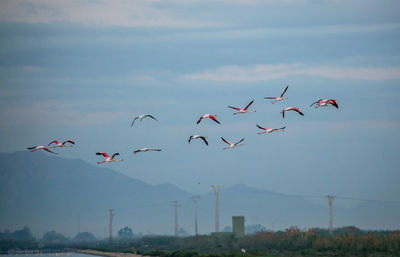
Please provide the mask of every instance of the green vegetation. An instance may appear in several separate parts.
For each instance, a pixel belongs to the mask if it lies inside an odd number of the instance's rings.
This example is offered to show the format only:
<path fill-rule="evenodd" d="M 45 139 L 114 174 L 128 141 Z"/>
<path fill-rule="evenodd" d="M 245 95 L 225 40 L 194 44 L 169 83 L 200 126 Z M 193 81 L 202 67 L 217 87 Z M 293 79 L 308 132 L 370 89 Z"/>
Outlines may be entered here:
<path fill-rule="evenodd" d="M 77 243 L 81 243 L 85 244 L 86 243 L 95 242 L 96 240 L 93 234 L 89 232 L 81 232 L 76 235 L 73 240 Z"/>
<path fill-rule="evenodd" d="M 347 227 L 334 230 L 332 234 L 323 229 L 311 229 L 303 232 L 294 226 L 284 231 L 265 231 L 239 238 L 235 238 L 232 233 L 214 233 L 210 235 L 205 235 L 185 237 L 159 236 L 146 236 L 138 238 L 130 237 L 116 238 L 111 243 L 107 240 L 95 240 L 92 234 L 85 232 L 77 235 L 74 240 L 70 240 L 53 231 L 46 233 L 42 240 L 37 241 L 28 233 L 20 239 L 3 236 L 20 235 L 19 233 L 0 233 L 0 251 L 6 251 L 12 249 L 64 249 L 68 248 L 81 249 L 90 249 L 102 251 L 125 252 L 131 252 L 135 250 L 140 254 L 164 257 L 228 257 L 255 256 L 259 257 L 268 256 L 284 257 L 291 256 L 365 256 L 373 257 L 382 256 L 400 256 L 400 231 L 364 231 L 354 227 Z M 131 235 L 131 230 L 124 227 L 121 231 L 121 235 Z M 244 254 L 241 249 L 247 249 Z"/>
<path fill-rule="evenodd" d="M 118 232 L 118 237 L 121 238 L 132 238 L 134 236 L 131 228 L 127 227 L 125 227 L 121 229 Z"/>
<path fill-rule="evenodd" d="M 302 231 L 295 227 L 282 231 L 277 232 L 269 231 L 265 231 L 239 238 L 235 238 L 232 233 L 214 233 L 211 235 L 206 235 L 185 237 L 159 236 L 146 236 L 139 239 L 125 240 L 117 240 L 110 244 L 104 241 L 92 249 L 104 251 L 132 252 L 135 248 L 139 254 L 164 257 L 224 257 L 255 256 L 259 257 L 268 256 L 284 257 L 289 256 L 366 256 L 374 257 L 383 256 L 400 256 L 400 231 L 364 231 L 354 227 L 347 227 L 334 230 L 332 234 L 323 229 L 311 229 L 307 231 Z M 241 248 L 246 249 L 246 253 L 242 253 Z"/>

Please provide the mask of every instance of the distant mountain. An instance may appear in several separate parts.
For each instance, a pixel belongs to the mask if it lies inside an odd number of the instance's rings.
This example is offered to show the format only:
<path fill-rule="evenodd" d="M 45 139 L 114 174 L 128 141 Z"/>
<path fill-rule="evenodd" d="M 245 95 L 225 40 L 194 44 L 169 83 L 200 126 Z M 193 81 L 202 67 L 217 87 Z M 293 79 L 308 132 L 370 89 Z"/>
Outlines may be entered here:
<path fill-rule="evenodd" d="M 100 237 L 108 236 L 109 208 L 114 209 L 113 234 L 116 235 L 119 229 L 128 226 L 136 233 L 141 232 L 145 233 L 172 234 L 174 230 L 174 211 L 170 201 L 176 200 L 180 201 L 179 214 L 179 227 L 190 233 L 194 233 L 194 219 L 192 194 L 184 191 L 171 184 L 150 185 L 106 168 L 91 165 L 80 160 L 70 160 L 40 152 L 26 152 L 0 153 L 0 230 L 21 228 L 25 225 L 29 226 L 34 234 L 53 230 L 71 237 L 76 235 L 79 231 L 89 231 Z M 316 204 L 300 197 L 295 197 L 241 185 L 223 188 L 220 194 L 220 229 L 231 225 L 232 216 L 245 215 L 246 225 L 262 224 L 268 229 L 283 229 L 293 225 L 300 228 L 319 227 L 327 227 L 328 219 L 328 205 Z M 376 202 L 365 202 L 354 208 L 334 207 L 334 226 L 354 225 L 362 228 L 391 229 L 400 229 L 400 205 L 387 204 Z M 211 192 L 202 196 L 199 202 L 199 233 L 207 233 L 214 231 L 215 211 L 215 194 Z"/>
<path fill-rule="evenodd" d="M 32 153 L 27 151 L 8 154 L 0 154 L 0 205 L 2 206 L 0 214 L 0 228 L 30 226 L 33 231 L 43 232 L 53 230 L 75 236 L 78 230 L 78 220 L 80 219 L 80 231 L 92 231 L 96 234 L 106 236 L 108 229 L 108 209 L 115 208 L 114 227 L 118 228 L 119 224 L 124 225 L 130 225 L 134 230 L 137 221 L 141 224 L 149 224 L 156 229 L 149 231 L 161 233 L 173 227 L 167 223 L 173 220 L 170 216 L 171 209 L 170 205 L 171 201 L 189 198 L 190 194 L 170 184 L 165 184 L 153 186 L 111 170 L 90 165 L 80 160 L 69 160 L 39 152 Z M 141 229 L 145 229 L 144 225 Z"/>

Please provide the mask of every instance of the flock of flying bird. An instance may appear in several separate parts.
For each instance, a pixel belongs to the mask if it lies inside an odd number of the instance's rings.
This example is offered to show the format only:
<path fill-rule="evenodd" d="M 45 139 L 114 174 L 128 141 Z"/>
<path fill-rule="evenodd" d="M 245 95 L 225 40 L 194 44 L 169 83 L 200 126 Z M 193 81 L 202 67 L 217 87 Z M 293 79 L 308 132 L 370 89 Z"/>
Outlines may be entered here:
<path fill-rule="evenodd" d="M 71 147 L 76 143 L 71 140 L 67 140 L 62 143 L 56 140 L 50 142 L 47 147 L 42 145 L 35 146 L 26 148 L 32 152 L 39 150 L 44 150 L 51 153 L 58 154 L 49 149 L 52 148 L 58 148 Z M 314 106 L 315 108 L 332 106 L 336 108 L 340 108 L 336 99 L 319 99 L 310 105 L 310 107 Z M 99 155 L 105 158 L 103 161 L 97 162 L 97 164 L 112 162 L 123 161 L 123 159 L 116 159 L 115 157 L 121 154 L 115 152 L 111 157 L 105 152 L 97 152 L 96 155 Z M 249 110 L 248 108 L 253 104 L 254 100 L 253 100 L 243 109 L 237 107 L 227 106 L 237 111 L 232 115 L 241 114 L 255 112 L 255 110 Z M 256 127 L 264 131 L 257 133 L 260 134 L 269 133 L 281 131 L 284 131 L 286 127 L 276 128 L 269 128 L 263 127 L 257 124 Z M 233 143 L 221 137 L 221 140 L 227 144 L 228 146 L 223 149 L 229 149 L 244 145 L 243 144 L 244 138 L 235 143 Z M 278 97 L 264 97 L 264 99 L 269 99 L 274 100 L 270 103 L 274 104 L 281 101 L 285 100 L 284 96 L 289 86 L 286 86 L 282 94 Z M 285 113 L 289 111 L 296 111 L 299 115 L 304 116 L 303 112 L 299 108 L 295 107 L 286 107 L 281 111 L 283 119 L 285 117 Z M 198 119 L 197 124 L 198 124 L 204 119 L 208 118 L 219 124 L 222 124 L 216 119 L 217 114 L 213 115 L 207 113 L 202 116 Z M 146 118 L 150 118 L 156 121 L 158 120 L 150 114 L 143 114 L 134 118 L 131 124 L 131 128 L 137 119 L 141 121 Z M 207 137 L 199 135 L 191 135 L 188 140 L 188 143 L 195 139 L 201 139 L 207 146 L 208 144 Z M 137 150 L 133 152 L 135 154 L 143 152 L 154 151 L 161 151 L 161 149 L 155 148 L 143 148 Z"/>

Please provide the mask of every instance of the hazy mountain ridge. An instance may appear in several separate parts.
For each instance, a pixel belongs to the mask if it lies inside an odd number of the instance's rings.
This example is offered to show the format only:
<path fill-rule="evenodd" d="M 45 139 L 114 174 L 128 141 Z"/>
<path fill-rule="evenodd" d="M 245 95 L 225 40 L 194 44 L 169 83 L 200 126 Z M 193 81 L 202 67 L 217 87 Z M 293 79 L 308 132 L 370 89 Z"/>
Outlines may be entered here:
<path fill-rule="evenodd" d="M 151 185 L 104 167 L 97 167 L 78 159 L 71 160 L 45 153 L 24 151 L 24 152 L 0 153 L 0 204 L 2 208 L 0 215 L 0 229 L 11 228 L 20 228 L 27 224 L 34 231 L 42 233 L 53 229 L 67 235 L 74 235 L 79 231 L 90 231 L 99 236 L 106 236 L 108 232 L 108 208 L 115 208 L 114 233 L 124 226 L 130 226 L 134 232 L 173 234 L 174 213 L 170 201 L 179 200 L 179 226 L 193 234 L 194 229 L 193 222 L 193 204 L 190 198 L 192 194 L 184 191 L 170 183 Z M 328 219 L 328 205 L 315 204 L 300 198 L 254 188 L 244 185 L 236 185 L 222 189 L 220 195 L 220 229 L 231 224 L 231 215 L 245 215 L 247 225 L 262 224 L 268 229 L 283 229 L 295 224 L 301 228 L 310 227 L 327 227 Z M 334 211 L 334 226 L 355 225 L 364 228 L 399 228 L 400 206 L 367 202 L 351 209 L 335 206 Z M 215 208 L 215 198 L 210 188 L 210 192 L 202 196 L 199 202 L 199 233 L 208 233 L 214 230 Z M 78 228 L 78 216 L 80 221 L 80 228 Z"/>

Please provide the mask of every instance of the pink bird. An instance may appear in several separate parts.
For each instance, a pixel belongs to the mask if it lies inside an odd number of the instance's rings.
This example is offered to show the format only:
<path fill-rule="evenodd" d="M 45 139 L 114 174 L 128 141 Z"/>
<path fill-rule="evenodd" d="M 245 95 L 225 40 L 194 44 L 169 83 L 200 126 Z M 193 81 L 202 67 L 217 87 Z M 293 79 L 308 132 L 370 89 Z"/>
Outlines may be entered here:
<path fill-rule="evenodd" d="M 256 112 L 255 110 L 251 111 L 247 110 L 249 107 L 250 106 L 251 106 L 254 101 L 253 99 L 244 109 L 239 108 L 230 106 L 227 107 L 234 109 L 239 111 L 235 113 L 232 114 L 236 115 L 235 114 L 243 113 Z"/>
<path fill-rule="evenodd" d="M 53 148 L 58 147 L 72 147 L 72 145 L 68 145 L 67 143 L 71 144 L 75 144 L 74 141 L 70 140 L 67 140 L 62 143 L 58 142 L 60 141 L 55 140 L 51 142 L 47 145 L 49 146 L 54 143 L 55 145 L 56 143 L 56 146 L 52 146 Z"/>
<path fill-rule="evenodd" d="M 264 131 L 257 134 L 271 133 L 277 131 L 284 131 L 285 129 L 285 127 L 277 128 L 273 129 L 269 128 L 265 128 L 260 126 L 257 124 L 256 126 L 260 129 L 264 130 Z"/>
<path fill-rule="evenodd" d="M 204 118 L 209 118 L 211 119 L 219 124 L 221 123 L 216 119 L 216 115 L 217 117 L 216 113 L 215 115 L 207 114 L 203 114 L 205 115 L 201 116 L 197 122 L 198 125 Z"/>
<path fill-rule="evenodd" d="M 236 143 L 232 143 L 226 140 L 222 137 L 221 138 L 222 140 L 229 145 L 228 147 L 224 148 L 224 150 L 227 149 L 235 148 L 235 147 L 244 145 L 245 144 L 240 144 L 244 139 L 244 138 L 239 141 Z"/>
<path fill-rule="evenodd" d="M 123 161 L 123 159 L 119 159 L 117 160 L 113 158 L 118 155 L 120 154 L 118 153 L 114 153 L 111 158 L 107 153 L 103 152 L 97 152 L 96 155 L 101 155 L 105 157 L 107 159 L 103 160 L 105 161 L 97 162 L 97 164 L 101 164 L 106 162 L 110 162 Z"/>
<path fill-rule="evenodd" d="M 264 97 L 264 99 L 273 99 L 275 100 L 271 103 L 273 104 L 280 101 L 284 100 L 284 99 L 283 97 L 286 92 L 288 88 L 288 85 L 283 92 L 280 97 Z M 285 99 L 287 99 L 286 97 Z"/>
<path fill-rule="evenodd" d="M 331 105 L 337 108 L 339 108 L 337 101 L 338 100 L 332 99 L 319 99 L 319 100 L 311 104 L 310 107 L 314 105 L 315 104 L 316 104 L 315 108 L 321 107 L 325 107 L 329 105 Z"/>
<path fill-rule="evenodd" d="M 41 149 L 54 154 L 59 154 L 52 151 L 48 148 L 44 146 L 40 145 L 41 146 L 37 146 L 29 147 L 27 149 L 32 151 L 30 152 L 33 152 L 37 150 L 40 150 Z"/>
<path fill-rule="evenodd" d="M 285 115 L 285 112 L 288 111 L 295 111 L 299 113 L 300 115 L 304 116 L 304 115 L 299 108 L 293 107 L 286 107 L 288 108 L 284 108 L 281 112 L 283 116 L 284 119 Z"/>

